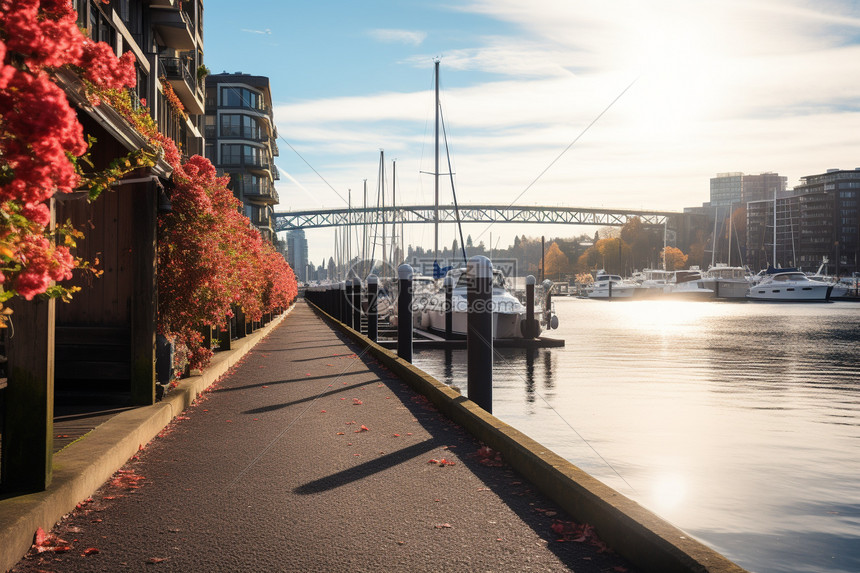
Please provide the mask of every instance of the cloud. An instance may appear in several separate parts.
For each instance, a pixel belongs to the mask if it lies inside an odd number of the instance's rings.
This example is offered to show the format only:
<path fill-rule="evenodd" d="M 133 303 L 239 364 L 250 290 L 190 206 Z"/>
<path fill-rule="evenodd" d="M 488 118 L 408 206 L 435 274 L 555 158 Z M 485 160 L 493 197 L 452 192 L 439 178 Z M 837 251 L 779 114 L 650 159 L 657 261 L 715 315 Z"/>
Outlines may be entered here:
<path fill-rule="evenodd" d="M 421 45 L 426 38 L 427 34 L 425 32 L 417 31 L 394 29 L 376 29 L 368 31 L 368 34 L 377 41 L 385 43 L 399 43 L 416 46 Z"/>
<path fill-rule="evenodd" d="M 520 199 L 521 204 L 554 204 L 679 210 L 708 200 L 708 179 L 720 171 L 781 172 L 793 186 L 799 178 L 834 167 L 855 168 L 860 132 L 849 128 L 860 120 L 860 47 L 856 39 L 860 16 L 852 3 L 750 2 L 699 2 L 693 7 L 680 0 L 573 3 L 563 0 L 475 0 L 457 9 L 508 22 L 515 28 L 506 35 L 474 36 L 444 52 L 441 70 L 471 71 L 478 80 L 467 86 L 459 73 L 456 87 L 443 88 L 442 100 L 460 202 L 510 203 L 636 76 L 641 79 Z M 374 190 L 380 147 L 386 150 L 386 158 L 398 157 L 398 196 L 411 203 L 432 201 L 432 178 L 419 172 L 433 170 L 432 143 L 433 93 L 423 89 L 405 93 L 373 93 L 300 102 L 275 108 L 279 129 L 340 192 L 360 188 L 363 177 Z M 338 198 L 312 175 L 301 178 L 317 201 L 305 207 L 341 206 Z M 409 56 L 400 63 L 426 67 L 432 58 Z"/>
<path fill-rule="evenodd" d="M 245 29 L 244 28 L 240 31 L 247 33 L 262 35 L 271 35 L 271 30 L 267 28 L 267 29 L 263 30 Z"/>

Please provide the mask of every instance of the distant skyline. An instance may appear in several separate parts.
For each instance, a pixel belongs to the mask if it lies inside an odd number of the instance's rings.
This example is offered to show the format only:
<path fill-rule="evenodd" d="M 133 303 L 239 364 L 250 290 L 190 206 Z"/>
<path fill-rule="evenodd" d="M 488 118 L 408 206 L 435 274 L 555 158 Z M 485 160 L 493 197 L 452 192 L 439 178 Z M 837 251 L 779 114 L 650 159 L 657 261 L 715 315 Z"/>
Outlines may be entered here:
<path fill-rule="evenodd" d="M 441 58 L 442 105 L 459 202 L 678 210 L 708 201 L 709 179 L 722 172 L 779 172 L 792 188 L 800 178 L 833 168 L 854 169 L 860 161 L 860 1 L 618 1 L 600 2 L 481 0 L 437 4 L 408 1 L 236 2 L 205 0 L 205 62 L 213 73 L 241 71 L 270 77 L 280 149 L 279 211 L 345 207 L 349 188 L 355 205 L 361 202 L 363 179 L 375 203 L 380 149 L 385 149 L 389 193 L 392 159 L 397 159 L 398 202 L 433 203 L 433 172 L 433 59 Z M 505 248 L 516 234 L 566 236 L 595 232 L 595 227 L 468 225 L 463 232 Z M 333 230 L 307 230 L 310 261 L 318 265 L 332 255 Z M 407 243 L 433 247 L 433 225 L 407 226 Z M 456 230 L 446 225 L 440 235 L 439 246 L 452 244 Z M 441 184 L 441 202 L 451 203 L 450 184 Z M 581 134 L 581 138 L 540 177 L 541 173 Z M 583 134 L 604 109 L 606 113 Z"/>

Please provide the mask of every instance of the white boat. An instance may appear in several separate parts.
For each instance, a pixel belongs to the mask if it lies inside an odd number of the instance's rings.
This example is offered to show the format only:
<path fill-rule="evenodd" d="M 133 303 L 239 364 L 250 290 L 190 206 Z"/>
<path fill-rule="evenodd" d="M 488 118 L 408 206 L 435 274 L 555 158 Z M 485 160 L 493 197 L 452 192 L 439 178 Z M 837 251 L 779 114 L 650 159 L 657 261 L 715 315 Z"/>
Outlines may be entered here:
<path fill-rule="evenodd" d="M 508 290 L 505 278 L 500 270 L 494 268 L 493 273 L 492 305 L 493 313 L 493 338 L 523 338 L 521 323 L 526 322 L 526 307 Z M 453 280 L 452 301 L 452 334 L 458 336 L 467 336 L 468 311 L 468 279 L 465 267 L 450 270 L 447 276 Z M 429 298 L 421 313 L 421 326 L 426 329 L 440 333 L 446 333 L 446 317 L 445 313 L 446 299 L 445 289 L 442 288 Z M 540 312 L 535 310 L 535 319 L 540 318 Z"/>
<path fill-rule="evenodd" d="M 629 299 L 637 295 L 645 292 L 642 286 L 634 282 L 625 280 L 621 276 L 606 273 L 603 269 L 597 272 L 594 283 L 590 286 L 587 294 L 588 298 L 601 299 Z"/>
<path fill-rule="evenodd" d="M 814 274 L 807 274 L 808 278 L 814 281 L 823 282 L 829 284 L 833 287 L 830 297 L 831 299 L 838 298 L 847 297 L 851 290 L 851 286 L 848 284 L 840 281 L 835 277 L 830 276 L 826 274 L 826 267 L 829 261 L 825 256 L 822 263 Z"/>
<path fill-rule="evenodd" d="M 740 267 L 718 263 L 709 268 L 702 276 L 702 282 L 705 288 L 711 289 L 714 293 L 715 298 L 744 299 L 748 290 L 751 285 L 751 281 L 747 269 Z"/>
<path fill-rule="evenodd" d="M 746 296 L 749 300 L 768 301 L 807 302 L 824 302 L 829 301 L 833 286 L 823 282 L 812 280 L 803 273 L 795 269 L 770 269 L 757 284 L 751 287 Z"/>
<path fill-rule="evenodd" d="M 632 277 L 643 289 L 643 293 L 637 293 L 637 298 L 640 294 L 646 298 L 660 297 L 671 292 L 671 287 L 670 283 L 673 276 L 673 272 L 659 269 L 651 269 L 647 268 L 640 271 L 635 272 Z"/>
<path fill-rule="evenodd" d="M 714 297 L 714 291 L 706 287 L 703 281 L 702 275 L 698 267 L 691 267 L 691 269 L 674 271 L 674 275 L 673 279 L 670 283 L 670 289 L 668 296 L 678 299 L 689 300 L 706 300 Z"/>

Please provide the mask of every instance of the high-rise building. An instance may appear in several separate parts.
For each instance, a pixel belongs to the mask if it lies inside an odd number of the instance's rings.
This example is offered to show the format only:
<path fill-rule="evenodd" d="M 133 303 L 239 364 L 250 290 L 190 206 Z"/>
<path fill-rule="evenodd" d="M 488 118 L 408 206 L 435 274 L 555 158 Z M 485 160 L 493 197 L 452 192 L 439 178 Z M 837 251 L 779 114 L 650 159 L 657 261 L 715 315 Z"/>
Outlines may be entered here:
<path fill-rule="evenodd" d="M 307 269 L 308 263 L 308 245 L 304 230 L 296 229 L 287 232 L 286 236 L 287 250 L 287 260 L 294 271 L 298 280 L 303 281 L 308 281 Z"/>
<path fill-rule="evenodd" d="M 738 172 L 722 173 L 710 179 L 710 207 L 726 207 L 734 205 L 740 206 L 752 201 L 758 201 L 768 199 L 772 200 L 775 192 L 782 192 L 786 190 L 787 178 L 776 173 L 769 172 L 756 175 L 749 175 Z"/>
<path fill-rule="evenodd" d="M 237 73 L 210 74 L 206 79 L 206 109 L 204 134 L 206 139 L 206 156 L 220 172 L 229 176 L 231 180 L 230 186 L 234 194 L 242 203 L 243 212 L 266 239 L 272 242 L 276 241 L 273 223 L 273 207 L 280 202 L 274 183 L 280 177 L 273 158 L 278 156 L 277 133 L 273 118 L 272 101 L 268 77 Z"/>
<path fill-rule="evenodd" d="M 793 191 L 802 198 L 807 198 L 800 204 L 807 206 L 807 211 L 804 230 L 814 241 L 815 248 L 803 249 L 806 260 L 816 266 L 822 262 L 823 257 L 827 257 L 830 265 L 829 271 L 838 274 L 857 272 L 860 253 L 860 211 L 858 211 L 858 199 L 860 199 L 860 167 L 853 170 L 830 169 L 822 174 L 812 175 L 801 178 L 801 183 Z"/>

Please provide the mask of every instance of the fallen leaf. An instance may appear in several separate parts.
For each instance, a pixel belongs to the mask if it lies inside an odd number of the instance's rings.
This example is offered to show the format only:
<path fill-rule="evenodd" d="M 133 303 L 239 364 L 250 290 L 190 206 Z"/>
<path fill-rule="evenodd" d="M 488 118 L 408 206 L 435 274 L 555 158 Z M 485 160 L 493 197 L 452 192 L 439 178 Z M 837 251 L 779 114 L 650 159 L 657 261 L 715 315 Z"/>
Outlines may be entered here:
<path fill-rule="evenodd" d="M 345 435 L 345 433 L 343 432 L 337 432 L 336 436 L 337 435 Z"/>
<path fill-rule="evenodd" d="M 452 527 L 451 524 L 447 523 L 442 523 L 444 524 L 439 524 L 435 525 L 436 530 L 437 529 L 450 528 Z"/>
<path fill-rule="evenodd" d="M 154 563 L 152 564 L 164 562 L 170 558 L 162 557 L 152 557 L 148 559 L 148 563 Z"/>
<path fill-rule="evenodd" d="M 86 556 L 100 553 L 99 549 L 94 547 L 90 547 L 86 549 L 85 549 L 81 556 Z"/>

